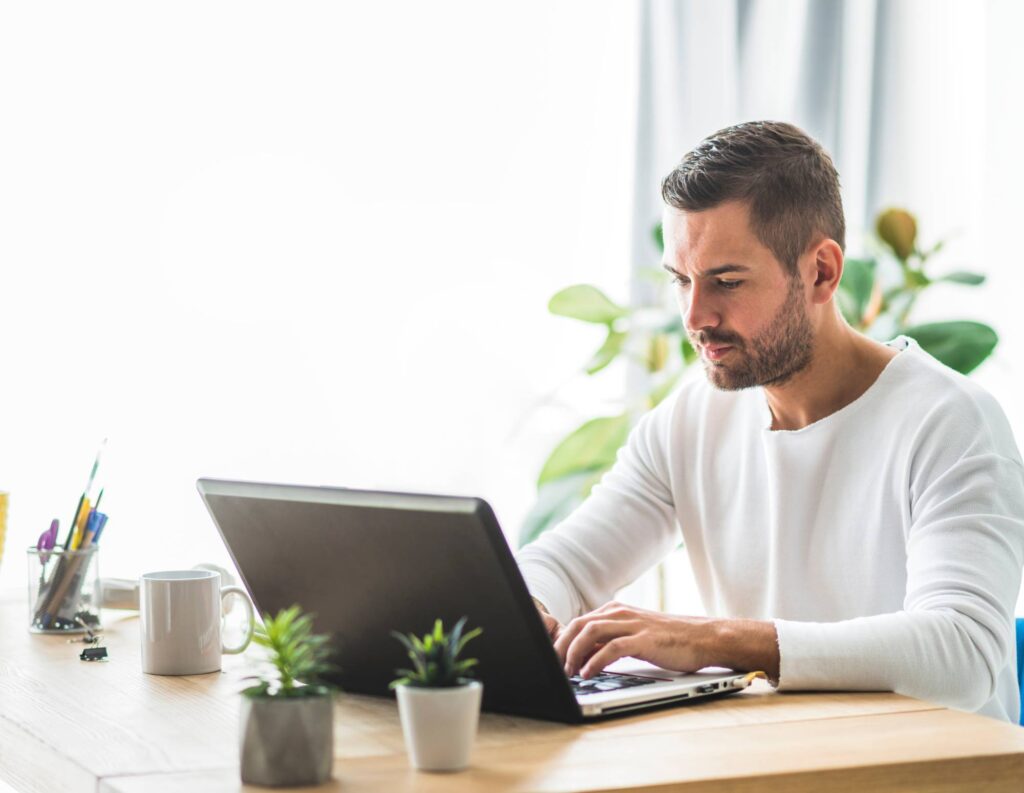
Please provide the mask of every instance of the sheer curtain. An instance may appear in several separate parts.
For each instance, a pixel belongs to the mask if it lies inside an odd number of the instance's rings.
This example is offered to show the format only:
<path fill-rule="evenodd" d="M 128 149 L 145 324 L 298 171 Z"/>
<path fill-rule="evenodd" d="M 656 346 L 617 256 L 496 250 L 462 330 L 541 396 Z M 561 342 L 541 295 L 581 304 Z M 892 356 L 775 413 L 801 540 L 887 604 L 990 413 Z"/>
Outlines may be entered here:
<path fill-rule="evenodd" d="M 978 289 L 931 288 L 916 308 L 915 319 L 981 319 L 995 327 L 1002 340 L 994 356 L 973 375 L 997 397 L 1008 414 L 1020 446 L 1024 436 L 1024 315 L 1016 306 L 1024 281 L 1014 230 L 1022 207 L 1018 189 L 1024 181 L 1024 127 L 1020 98 L 1024 83 L 1024 56 L 1014 34 L 1024 25 L 1024 5 L 1007 0 L 899 0 L 720 0 L 716 2 L 643 0 L 639 7 L 639 79 L 632 257 L 636 271 L 658 260 L 649 230 L 661 215 L 660 181 L 686 151 L 711 132 L 739 121 L 768 118 L 793 122 L 819 140 L 834 157 L 841 178 L 848 226 L 848 255 L 862 254 L 870 249 L 869 229 L 878 210 L 895 204 L 918 214 L 921 242 L 949 241 L 932 266 L 937 270 L 976 269 L 989 275 L 987 283 Z M 669 593 L 669 606 L 698 608 L 692 588 L 685 582 Z M 649 283 L 637 274 L 632 284 L 634 300 L 649 300 Z M 687 577 L 677 560 L 670 563 L 670 581 Z M 651 582 L 640 585 L 641 597 L 651 599 Z"/>

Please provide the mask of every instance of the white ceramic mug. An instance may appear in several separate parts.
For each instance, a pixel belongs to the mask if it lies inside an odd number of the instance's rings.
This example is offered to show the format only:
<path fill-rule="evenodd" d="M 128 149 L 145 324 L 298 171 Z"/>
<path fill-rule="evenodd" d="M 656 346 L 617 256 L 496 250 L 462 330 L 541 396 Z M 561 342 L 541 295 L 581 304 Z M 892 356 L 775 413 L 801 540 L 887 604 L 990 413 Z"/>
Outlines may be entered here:
<path fill-rule="evenodd" d="M 251 641 L 255 623 L 254 609 L 245 590 L 236 586 L 221 587 L 219 573 L 205 570 L 183 570 L 146 573 L 140 579 L 140 612 L 142 656 L 142 668 L 145 673 L 165 675 L 189 675 L 220 671 L 222 653 L 235 654 L 243 652 Z M 243 642 L 237 647 L 224 647 L 221 637 L 222 629 L 223 599 L 233 593 L 241 595 L 248 617 L 248 628 Z"/>

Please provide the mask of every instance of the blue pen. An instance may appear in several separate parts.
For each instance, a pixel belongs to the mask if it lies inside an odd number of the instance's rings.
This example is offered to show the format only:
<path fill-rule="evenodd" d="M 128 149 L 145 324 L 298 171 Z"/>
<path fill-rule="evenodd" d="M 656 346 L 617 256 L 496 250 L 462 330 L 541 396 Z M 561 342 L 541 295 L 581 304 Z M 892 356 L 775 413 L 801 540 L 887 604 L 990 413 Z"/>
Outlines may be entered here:
<path fill-rule="evenodd" d="M 102 514 L 93 509 L 90 513 L 84 530 L 80 548 L 85 548 L 95 543 L 96 537 Z"/>
<path fill-rule="evenodd" d="M 101 513 L 97 513 L 98 517 L 97 525 L 92 542 L 94 544 L 98 542 L 108 519 L 108 515 Z"/>

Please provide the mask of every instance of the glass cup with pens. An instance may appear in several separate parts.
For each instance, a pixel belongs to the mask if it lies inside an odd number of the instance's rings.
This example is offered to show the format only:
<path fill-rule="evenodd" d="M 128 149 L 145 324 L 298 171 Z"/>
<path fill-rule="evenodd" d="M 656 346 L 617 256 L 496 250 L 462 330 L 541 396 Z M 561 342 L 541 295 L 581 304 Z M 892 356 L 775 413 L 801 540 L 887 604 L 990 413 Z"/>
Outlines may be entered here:
<path fill-rule="evenodd" d="M 94 506 L 89 499 L 102 451 L 102 445 L 62 546 L 56 542 L 60 527 L 58 519 L 53 520 L 49 528 L 41 534 L 36 544 L 28 549 L 29 574 L 28 578 L 29 630 L 34 633 L 79 633 L 96 630 L 100 625 L 99 544 L 109 516 L 98 510 L 104 493 L 101 489 Z"/>

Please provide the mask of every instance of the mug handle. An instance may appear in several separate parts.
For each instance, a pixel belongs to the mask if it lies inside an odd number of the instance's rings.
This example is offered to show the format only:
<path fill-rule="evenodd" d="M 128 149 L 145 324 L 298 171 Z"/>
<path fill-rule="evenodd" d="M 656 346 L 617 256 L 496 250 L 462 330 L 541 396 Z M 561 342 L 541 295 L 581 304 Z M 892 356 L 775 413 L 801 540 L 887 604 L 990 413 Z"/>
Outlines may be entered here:
<path fill-rule="evenodd" d="M 255 616 L 253 607 L 247 592 L 242 588 L 238 586 L 227 586 L 220 589 L 222 603 L 227 595 L 232 594 L 239 594 L 244 604 L 248 618 L 248 628 L 244 639 L 240 645 L 236 647 L 229 647 L 222 645 L 221 649 L 224 654 L 240 654 L 247 648 L 251 641 L 253 636 L 255 624 Z"/>

